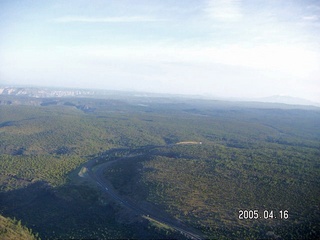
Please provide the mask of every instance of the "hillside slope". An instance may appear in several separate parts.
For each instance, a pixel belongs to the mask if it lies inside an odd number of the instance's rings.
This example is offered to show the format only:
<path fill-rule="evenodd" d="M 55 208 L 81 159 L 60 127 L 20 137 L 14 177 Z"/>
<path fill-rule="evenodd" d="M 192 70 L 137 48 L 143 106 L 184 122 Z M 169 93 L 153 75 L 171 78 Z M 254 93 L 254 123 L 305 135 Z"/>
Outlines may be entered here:
<path fill-rule="evenodd" d="M 21 224 L 21 221 L 13 220 L 9 218 L 6 218 L 0 215 L 0 239 L 5 240 L 34 240 L 38 239 L 32 232 L 31 230 Z"/>

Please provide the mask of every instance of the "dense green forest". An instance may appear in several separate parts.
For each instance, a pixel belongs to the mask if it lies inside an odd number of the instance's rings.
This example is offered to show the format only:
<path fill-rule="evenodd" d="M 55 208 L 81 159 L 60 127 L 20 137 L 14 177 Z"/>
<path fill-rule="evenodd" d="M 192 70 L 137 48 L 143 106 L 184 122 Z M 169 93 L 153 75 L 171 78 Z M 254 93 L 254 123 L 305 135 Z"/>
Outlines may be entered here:
<path fill-rule="evenodd" d="M 223 236 L 227 238 L 260 238 L 267 237 L 265 233 L 272 232 L 286 239 L 295 239 L 303 237 L 313 238 L 318 230 L 319 213 L 317 205 L 319 200 L 319 168 L 315 172 L 316 163 L 306 162 L 306 159 L 318 159 L 319 151 L 301 152 L 301 159 L 292 152 L 300 152 L 294 148 L 276 148 L 274 152 L 267 148 L 263 151 L 231 149 L 217 145 L 179 145 L 165 149 L 157 149 L 142 156 L 121 161 L 106 172 L 105 176 L 110 179 L 122 194 L 135 198 L 137 202 L 149 201 L 173 215 L 177 218 L 205 232 L 207 237 L 215 239 Z M 262 218 L 264 210 L 272 210 L 278 219 L 239 219 L 239 209 L 246 210 L 253 210 L 258 209 Z M 290 215 L 288 219 L 280 219 L 279 211 L 287 209 Z M 279 162 L 280 157 L 283 161 Z"/>
<path fill-rule="evenodd" d="M 319 221 L 320 183 L 320 111 L 316 109 L 297 109 L 284 106 L 255 105 L 202 100 L 137 98 L 132 97 L 120 99 L 61 98 L 46 100 L 28 98 L 23 104 L 0 105 L 0 212 L 3 216 L 15 218 L 43 238 L 185 238 L 176 232 L 159 227 L 116 204 L 90 181 L 80 178 L 77 174 L 85 162 L 92 159 L 103 161 L 118 160 L 105 173 L 105 177 L 110 180 L 119 194 L 141 205 L 148 204 L 199 230 L 208 238 L 274 238 L 278 236 L 285 239 L 300 238 L 316 238 L 320 233 Z M 239 219 L 239 210 L 257 210 L 262 217 L 264 210 L 272 211 L 277 218 L 260 219 Z M 280 211 L 288 210 L 289 218 L 280 219 Z M 175 143 L 194 141 L 194 143 L 176 145 Z M 6 101 L 14 104 L 14 98 Z"/>

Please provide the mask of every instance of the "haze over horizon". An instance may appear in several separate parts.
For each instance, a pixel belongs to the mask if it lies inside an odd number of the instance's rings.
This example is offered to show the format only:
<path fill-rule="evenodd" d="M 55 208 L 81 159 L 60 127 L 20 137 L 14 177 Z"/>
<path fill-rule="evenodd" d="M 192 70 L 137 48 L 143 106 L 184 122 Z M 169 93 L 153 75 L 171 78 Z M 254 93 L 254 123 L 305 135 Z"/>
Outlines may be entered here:
<path fill-rule="evenodd" d="M 287 1 L 265 0 L 257 1 L 231 0 L 174 1 L 107 1 L 97 0 L 65 1 L 61 0 L 31 1 L 3 0 L 0 4 L 1 11 L 0 34 L 0 84 L 31 85 L 139 91 L 162 93 L 201 95 L 210 95 L 219 97 L 248 98 L 260 98 L 277 95 L 297 97 L 320 103 L 320 1 Z"/>

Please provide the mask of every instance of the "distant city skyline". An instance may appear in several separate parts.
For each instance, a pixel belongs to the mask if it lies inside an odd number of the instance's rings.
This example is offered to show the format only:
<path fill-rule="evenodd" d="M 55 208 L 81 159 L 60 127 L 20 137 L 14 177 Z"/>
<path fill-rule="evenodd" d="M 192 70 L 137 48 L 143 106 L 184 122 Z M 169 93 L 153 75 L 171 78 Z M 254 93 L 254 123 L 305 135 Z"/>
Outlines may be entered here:
<path fill-rule="evenodd" d="M 267 0 L 255 1 L 233 0 L 173 1 L 161 0 L 150 1 L 142 0 L 138 1 L 68 0 L 50 0 L 46 1 L 36 0 L 1 0 L 0 5 L 0 85 L 25 85 L 134 91 L 177 94 L 207 95 L 225 98 L 260 98 L 277 95 L 297 97 L 320 103 L 320 1 Z"/>

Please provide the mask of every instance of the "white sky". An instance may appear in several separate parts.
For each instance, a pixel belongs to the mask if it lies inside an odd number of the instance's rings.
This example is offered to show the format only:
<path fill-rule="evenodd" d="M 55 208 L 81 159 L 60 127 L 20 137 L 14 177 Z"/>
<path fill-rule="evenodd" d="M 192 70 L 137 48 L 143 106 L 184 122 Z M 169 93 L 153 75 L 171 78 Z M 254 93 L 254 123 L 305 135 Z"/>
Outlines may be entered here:
<path fill-rule="evenodd" d="M 112 1 L 94 0 L 24 0 L 0 0 L 0 84 L 9 85 L 31 85 L 142 91 L 167 93 L 202 94 L 220 97 L 239 97 L 252 98 L 276 95 L 283 95 L 303 98 L 320 103 L 320 1 L 264 0 L 249 1 L 239 0 L 196 0 L 192 1 L 146 0 L 116 0 Z"/>

